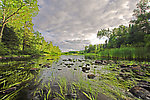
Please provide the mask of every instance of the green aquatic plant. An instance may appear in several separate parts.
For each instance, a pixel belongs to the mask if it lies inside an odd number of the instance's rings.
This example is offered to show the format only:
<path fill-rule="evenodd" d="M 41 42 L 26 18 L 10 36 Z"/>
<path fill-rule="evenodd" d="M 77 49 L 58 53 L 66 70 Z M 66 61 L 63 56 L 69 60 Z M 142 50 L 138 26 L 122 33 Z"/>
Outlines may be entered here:
<path fill-rule="evenodd" d="M 82 91 L 83 94 L 90 100 L 96 100 L 96 99 L 93 95 L 89 94 L 85 93 L 87 92 Z"/>
<path fill-rule="evenodd" d="M 51 88 L 49 88 L 48 90 L 47 97 L 46 95 L 47 100 L 50 99 L 48 98 L 52 96 L 50 95 L 51 93 Z"/>
<path fill-rule="evenodd" d="M 150 55 L 150 51 L 149 53 L 148 48 L 141 47 L 135 48 L 136 47 L 132 48 L 130 47 L 126 47 L 125 48 L 121 48 L 107 49 L 103 50 L 105 51 L 100 51 L 99 54 L 99 56 L 102 56 L 114 58 L 120 59 L 118 58 L 123 59 L 146 59 L 144 60 L 149 59 Z"/>
<path fill-rule="evenodd" d="M 22 86 L 21 88 L 12 93 L 7 94 L 0 99 L 3 100 L 13 100 L 13 99 L 17 94 L 18 96 L 19 90 L 20 92 L 23 88 Z"/>
<path fill-rule="evenodd" d="M 63 100 L 65 100 L 65 95 L 63 91 L 63 88 L 59 82 L 58 85 L 60 89 L 60 93 L 56 92 L 54 93 Z"/>

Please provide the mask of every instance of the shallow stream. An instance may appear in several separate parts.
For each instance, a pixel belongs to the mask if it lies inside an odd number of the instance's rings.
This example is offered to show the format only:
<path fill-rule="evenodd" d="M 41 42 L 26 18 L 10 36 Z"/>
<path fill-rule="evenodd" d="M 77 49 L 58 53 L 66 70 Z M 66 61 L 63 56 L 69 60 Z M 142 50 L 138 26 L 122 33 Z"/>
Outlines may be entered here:
<path fill-rule="evenodd" d="M 29 60 L 21 61 L 4 61 L 0 63 L 0 98 L 2 99 L 15 100 L 105 100 L 120 99 L 137 98 L 131 94 L 128 90 L 130 88 L 136 84 L 136 82 L 132 81 L 131 82 L 132 78 L 129 80 L 124 79 L 120 79 L 119 73 L 116 71 L 119 65 L 123 63 L 124 64 L 132 64 L 134 63 L 131 61 L 123 61 L 105 60 L 97 57 L 80 55 L 64 55 L 60 56 L 47 56 Z M 140 64 L 142 62 L 137 62 L 133 61 L 136 63 Z M 114 72 L 113 70 L 112 72 L 111 68 L 115 68 Z M 122 80 L 123 82 L 120 81 Z"/>

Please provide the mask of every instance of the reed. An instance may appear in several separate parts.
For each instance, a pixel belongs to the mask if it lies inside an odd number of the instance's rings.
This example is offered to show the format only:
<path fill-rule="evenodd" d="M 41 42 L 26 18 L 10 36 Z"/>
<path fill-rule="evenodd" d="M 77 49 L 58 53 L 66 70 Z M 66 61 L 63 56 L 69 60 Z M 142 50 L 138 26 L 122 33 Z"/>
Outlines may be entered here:
<path fill-rule="evenodd" d="M 103 56 L 112 58 L 121 59 L 139 59 L 144 60 L 142 59 L 146 60 L 149 60 L 150 58 L 150 51 L 149 50 L 150 48 L 143 47 L 139 47 L 135 48 L 136 47 L 130 48 L 132 47 L 128 47 L 124 48 L 119 48 L 109 49 L 105 49 L 105 50 L 100 52 L 99 55 L 99 56 Z"/>

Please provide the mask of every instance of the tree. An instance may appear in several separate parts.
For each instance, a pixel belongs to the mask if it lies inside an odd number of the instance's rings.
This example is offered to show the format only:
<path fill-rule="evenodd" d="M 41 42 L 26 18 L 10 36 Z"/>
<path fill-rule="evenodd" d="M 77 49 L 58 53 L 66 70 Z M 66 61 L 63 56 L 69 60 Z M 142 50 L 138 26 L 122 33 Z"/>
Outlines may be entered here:
<path fill-rule="evenodd" d="M 42 49 L 42 40 L 45 38 L 40 35 L 42 34 L 37 31 L 35 33 L 34 31 L 34 36 L 32 37 L 32 41 L 36 50 L 41 51 Z"/>
<path fill-rule="evenodd" d="M 102 30 L 98 31 L 97 36 L 98 38 L 102 38 L 104 36 L 108 37 L 109 38 L 110 38 L 111 32 L 109 29 L 110 28 L 106 29 L 100 29 Z"/>
<path fill-rule="evenodd" d="M 150 8 L 149 4 L 148 6 L 149 0 L 140 0 L 140 1 L 137 5 L 137 9 L 134 10 L 134 12 L 133 16 L 137 17 L 136 18 L 135 20 L 131 20 L 131 22 L 139 26 L 140 29 L 143 33 L 150 34 L 150 25 L 149 21 L 150 17 L 150 12 L 147 11 L 150 9 Z"/>
<path fill-rule="evenodd" d="M 0 43 L 2 38 L 4 28 L 6 24 L 9 24 L 14 27 L 21 28 L 24 24 L 26 21 L 31 20 L 32 20 L 32 17 L 36 15 L 38 10 L 37 0 L 1 0 L 0 5 L 0 23 L 1 27 L 0 36 Z"/>
<path fill-rule="evenodd" d="M 88 48 L 88 46 L 85 46 L 85 51 L 87 54 Z"/>
<path fill-rule="evenodd" d="M 20 42 L 21 42 L 19 38 L 18 34 L 15 33 L 13 27 L 10 27 L 10 28 L 6 26 L 4 29 L 3 35 L 4 33 L 2 40 L 3 44 L 10 50 L 13 52 L 11 53 L 14 53 L 20 50 L 19 45 L 20 47 Z"/>

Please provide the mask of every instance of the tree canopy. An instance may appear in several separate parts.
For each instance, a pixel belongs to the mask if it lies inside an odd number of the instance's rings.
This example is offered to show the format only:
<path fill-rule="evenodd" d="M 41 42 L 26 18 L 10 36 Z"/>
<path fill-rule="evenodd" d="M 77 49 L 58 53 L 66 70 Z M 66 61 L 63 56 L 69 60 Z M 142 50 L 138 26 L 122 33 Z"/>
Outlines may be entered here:
<path fill-rule="evenodd" d="M 57 54 L 61 52 L 61 51 L 58 46 L 53 46 L 52 42 L 46 42 L 39 32 L 35 32 L 33 28 L 34 25 L 32 21 L 32 18 L 38 14 L 38 9 L 37 0 L 1 0 L 0 5 L 0 29 L 1 33 L 0 34 L 0 46 L 1 50 L 0 51 L 0 55 L 13 54 L 37 54 L 44 53 L 53 54 Z"/>
<path fill-rule="evenodd" d="M 95 49 L 98 52 L 103 51 L 105 49 L 117 48 L 126 47 L 150 47 L 150 15 L 149 8 L 150 10 L 150 5 L 148 5 L 149 1 L 150 0 L 139 0 L 141 1 L 137 4 L 137 8 L 132 12 L 134 13 L 133 15 L 135 19 L 134 19 L 130 21 L 131 23 L 127 26 L 121 25 L 117 28 L 111 29 L 111 31 L 108 27 L 108 29 L 100 29 L 102 30 L 98 31 L 97 36 L 99 38 L 103 38 L 101 37 L 105 36 L 109 38 L 109 39 L 108 43 L 106 40 L 105 44 L 101 44 L 101 46 L 97 45 L 97 48 L 94 49 L 95 45 L 90 45 L 85 47 L 85 52 L 94 52 Z M 102 47 L 104 49 L 99 49 Z"/>
<path fill-rule="evenodd" d="M 3 30 L 6 24 L 8 24 L 16 28 L 18 28 L 18 29 L 23 27 L 25 22 L 27 21 L 31 21 L 33 16 L 35 16 L 37 14 L 38 10 L 37 0 L 1 0 L 0 5 L 0 22 L 1 28 L 0 37 L 0 41 L 1 41 L 3 33 Z"/>

